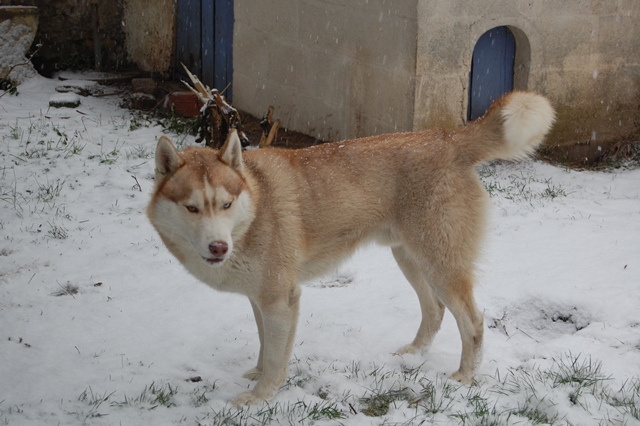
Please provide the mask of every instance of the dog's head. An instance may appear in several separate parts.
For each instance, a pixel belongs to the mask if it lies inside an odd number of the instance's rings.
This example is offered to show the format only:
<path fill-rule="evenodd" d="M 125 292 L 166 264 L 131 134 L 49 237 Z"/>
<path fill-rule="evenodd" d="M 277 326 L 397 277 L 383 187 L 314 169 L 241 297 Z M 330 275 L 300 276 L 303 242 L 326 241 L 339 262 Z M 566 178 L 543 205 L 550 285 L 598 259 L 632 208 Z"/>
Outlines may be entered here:
<path fill-rule="evenodd" d="M 254 217 L 254 210 L 251 198 L 251 192 L 244 175 L 244 166 L 240 141 L 236 131 L 232 130 L 224 146 L 218 151 L 208 148 L 186 148 L 182 153 L 178 152 L 169 139 L 164 136 L 160 138 L 156 151 L 155 189 L 147 211 L 148 217 L 171 252 L 184 263 L 196 258 L 214 267 L 219 267 L 232 256 L 234 244 L 246 231 Z"/>

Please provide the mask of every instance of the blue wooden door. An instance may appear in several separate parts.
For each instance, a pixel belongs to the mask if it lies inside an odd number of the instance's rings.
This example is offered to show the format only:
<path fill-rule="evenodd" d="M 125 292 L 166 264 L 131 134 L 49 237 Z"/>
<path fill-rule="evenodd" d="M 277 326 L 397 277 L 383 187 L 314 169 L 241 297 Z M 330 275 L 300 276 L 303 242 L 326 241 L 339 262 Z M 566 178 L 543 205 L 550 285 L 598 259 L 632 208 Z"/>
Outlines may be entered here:
<path fill-rule="evenodd" d="M 225 95 L 227 99 L 232 100 L 233 59 L 232 53 L 233 51 L 232 46 L 234 23 L 234 13 L 233 0 L 215 0 L 214 27 L 214 50 L 215 54 L 214 63 L 214 75 L 213 73 L 214 86 L 221 91 L 226 88 Z"/>
<path fill-rule="evenodd" d="M 515 57 L 515 39 L 507 27 L 501 26 L 492 29 L 483 34 L 478 41 L 474 49 L 470 77 L 468 119 L 472 121 L 484 115 L 493 102 L 509 92 L 513 90 L 514 61 Z"/>
<path fill-rule="evenodd" d="M 176 73 L 184 79 L 181 62 L 185 64 L 191 72 L 198 76 L 202 82 L 211 87 L 221 91 L 227 88 L 225 92 L 227 99 L 231 100 L 232 96 L 231 85 L 233 71 L 232 58 L 232 48 L 234 17 L 233 8 L 233 0 L 178 0 L 177 5 L 178 14 L 177 29 L 177 60 Z"/>
<path fill-rule="evenodd" d="M 177 56 L 176 73 L 183 77 L 184 73 L 181 64 L 183 64 L 193 73 L 198 76 L 201 76 L 202 70 L 201 41 L 201 4 L 200 0 L 181 0 L 177 2 L 177 12 L 178 16 L 177 25 Z"/>

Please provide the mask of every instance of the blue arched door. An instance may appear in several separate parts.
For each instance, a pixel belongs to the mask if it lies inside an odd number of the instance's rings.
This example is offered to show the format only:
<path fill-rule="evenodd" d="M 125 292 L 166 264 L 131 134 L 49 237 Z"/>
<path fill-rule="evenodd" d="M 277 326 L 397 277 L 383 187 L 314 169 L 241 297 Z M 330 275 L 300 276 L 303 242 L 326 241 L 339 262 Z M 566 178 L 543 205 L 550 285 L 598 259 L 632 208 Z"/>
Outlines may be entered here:
<path fill-rule="evenodd" d="M 472 64 L 470 76 L 468 120 L 472 121 L 484 115 L 493 102 L 509 92 L 513 90 L 513 83 L 515 52 L 515 41 L 513 36 L 506 26 L 500 26 L 492 29 L 483 34 L 477 42 L 473 52 Z"/>

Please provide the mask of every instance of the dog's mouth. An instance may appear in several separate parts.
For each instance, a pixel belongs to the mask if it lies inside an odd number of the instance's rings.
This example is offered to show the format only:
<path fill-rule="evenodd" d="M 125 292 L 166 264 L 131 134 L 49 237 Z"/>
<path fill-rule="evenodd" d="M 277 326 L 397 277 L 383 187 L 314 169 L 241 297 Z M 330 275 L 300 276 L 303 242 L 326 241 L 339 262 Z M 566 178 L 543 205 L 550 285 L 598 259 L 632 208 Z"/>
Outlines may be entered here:
<path fill-rule="evenodd" d="M 226 257 L 213 257 L 209 258 L 205 257 L 202 257 L 203 260 L 210 265 L 217 266 L 221 265 L 224 262 L 225 258 Z"/>

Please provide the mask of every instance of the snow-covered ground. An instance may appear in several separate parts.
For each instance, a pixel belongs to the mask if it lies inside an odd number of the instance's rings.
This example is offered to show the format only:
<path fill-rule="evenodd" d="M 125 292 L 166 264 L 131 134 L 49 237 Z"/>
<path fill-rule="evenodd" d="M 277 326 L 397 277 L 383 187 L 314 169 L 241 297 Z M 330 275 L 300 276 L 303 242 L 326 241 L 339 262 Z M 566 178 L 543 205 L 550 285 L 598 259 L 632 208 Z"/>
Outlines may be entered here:
<path fill-rule="evenodd" d="M 35 77 L 18 87 L 19 96 L 2 95 L 0 102 L 0 424 L 232 424 L 420 424 L 640 424 L 640 170 L 605 172 L 572 171 L 534 161 L 493 165 L 480 170 L 493 202 L 484 254 L 479 269 L 476 298 L 485 315 L 484 359 L 474 386 L 462 386 L 445 378 L 458 367 L 461 340 L 450 313 L 429 352 L 399 358 L 392 352 L 412 339 L 420 320 L 417 299 L 385 247 L 367 246 L 331 276 L 304 284 L 300 320 L 288 382 L 269 405 L 236 411 L 228 401 L 253 384 L 240 376 L 255 364 L 259 345 L 249 302 L 240 296 L 215 292 L 189 275 L 167 251 L 143 214 L 152 188 L 154 147 L 163 128 L 120 108 L 118 96 L 81 97 L 82 105 L 73 109 L 48 107 L 58 81 Z M 193 137 L 171 135 L 180 144 L 193 144 Z"/>

